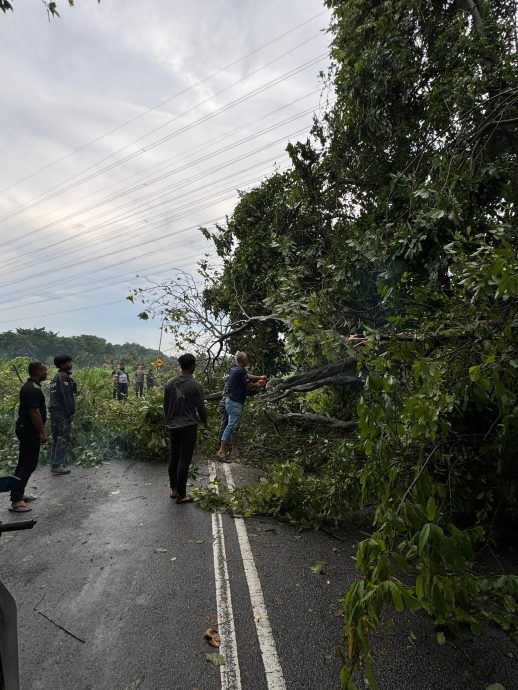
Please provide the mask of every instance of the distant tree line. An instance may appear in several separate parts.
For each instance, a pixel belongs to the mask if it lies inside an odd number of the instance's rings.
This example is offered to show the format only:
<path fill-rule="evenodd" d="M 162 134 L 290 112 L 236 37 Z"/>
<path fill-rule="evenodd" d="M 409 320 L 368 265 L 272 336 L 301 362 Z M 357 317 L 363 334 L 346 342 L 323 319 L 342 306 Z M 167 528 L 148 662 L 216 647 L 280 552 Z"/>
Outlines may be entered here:
<path fill-rule="evenodd" d="M 78 366 L 100 365 L 122 360 L 130 364 L 147 363 L 156 358 L 156 351 L 136 343 L 113 344 L 98 336 L 85 334 L 77 336 L 65 337 L 44 328 L 37 328 L 27 329 L 20 328 L 0 333 L 0 357 L 10 359 L 19 356 L 27 356 L 35 360 L 51 361 L 56 354 L 66 352 L 72 356 Z M 161 355 L 162 359 L 168 360 L 167 356 Z"/>

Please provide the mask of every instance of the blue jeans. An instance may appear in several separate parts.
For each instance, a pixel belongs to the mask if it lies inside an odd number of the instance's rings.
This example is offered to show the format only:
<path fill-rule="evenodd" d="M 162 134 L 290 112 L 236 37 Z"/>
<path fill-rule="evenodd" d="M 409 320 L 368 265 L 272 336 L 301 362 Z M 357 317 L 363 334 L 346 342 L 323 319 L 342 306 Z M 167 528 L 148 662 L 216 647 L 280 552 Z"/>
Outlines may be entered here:
<path fill-rule="evenodd" d="M 227 397 L 225 401 L 225 408 L 228 415 L 228 422 L 221 436 L 221 441 L 224 442 L 230 440 L 239 425 L 244 405 L 245 404 L 234 401 Z"/>

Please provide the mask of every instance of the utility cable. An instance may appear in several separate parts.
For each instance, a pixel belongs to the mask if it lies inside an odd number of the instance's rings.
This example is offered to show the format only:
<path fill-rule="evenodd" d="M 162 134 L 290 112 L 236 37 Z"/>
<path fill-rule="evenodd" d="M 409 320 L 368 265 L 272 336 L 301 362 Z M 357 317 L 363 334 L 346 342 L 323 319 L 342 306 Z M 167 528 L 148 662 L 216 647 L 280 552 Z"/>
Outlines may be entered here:
<path fill-rule="evenodd" d="M 50 188 L 43 194 L 32 199 L 23 206 L 17 208 L 0 218 L 0 223 L 27 211 L 83 184 L 88 181 L 125 163 L 202 124 L 230 109 L 239 105 L 318 63 L 327 57 L 327 52 L 313 59 L 256 88 L 244 95 L 228 103 L 224 106 L 173 132 L 133 152 L 95 172 L 68 184 Z M 142 140 L 185 115 L 189 114 L 198 108 L 251 76 L 260 69 L 263 69 L 284 56 L 283 55 L 221 90 L 215 94 L 180 114 L 146 134 L 94 164 L 82 170 L 70 179 L 72 180 L 89 171 Z"/>
<path fill-rule="evenodd" d="M 234 61 L 213 72 L 200 80 L 158 103 L 136 116 L 124 122 L 102 135 L 79 147 L 62 157 L 48 164 L 13 183 L 6 187 L 0 189 L 0 193 L 6 192 L 25 181 L 32 178 L 95 144 L 127 126 L 135 122 L 179 97 L 198 87 L 222 73 L 242 62 L 257 53 L 291 34 L 327 13 L 326 9 L 292 28 Z"/>

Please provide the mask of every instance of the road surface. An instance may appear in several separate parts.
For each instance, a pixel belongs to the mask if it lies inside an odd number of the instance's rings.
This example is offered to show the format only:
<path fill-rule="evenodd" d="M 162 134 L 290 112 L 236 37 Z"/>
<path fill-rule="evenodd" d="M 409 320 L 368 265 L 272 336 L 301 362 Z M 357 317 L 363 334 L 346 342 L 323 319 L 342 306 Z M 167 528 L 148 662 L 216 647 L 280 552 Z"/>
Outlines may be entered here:
<path fill-rule="evenodd" d="M 18 601 L 22 690 L 296 690 L 333 690 L 339 687 L 340 661 L 336 652 L 343 624 L 340 599 L 357 574 L 352 559 L 359 536 L 353 529 L 339 540 L 323 532 L 303 532 L 268 519 L 237 519 L 205 513 L 194 504 L 178 506 L 169 498 L 166 465 L 116 461 L 94 469 L 74 468 L 70 477 L 51 476 L 48 466 L 37 469 L 28 488 L 39 496 L 30 515 L 39 521 L 32 531 L 9 533 L 0 540 L 0 577 Z M 376 638 L 378 678 L 381 690 L 485 690 L 490 683 L 500 682 L 508 690 L 518 690 L 518 653 L 514 645 L 495 630 L 481 640 L 464 640 L 452 646 L 438 647 L 427 620 L 414 616 L 389 619 Z M 237 465 L 215 467 L 200 460 L 200 483 L 204 483 L 215 470 L 224 481 L 241 481 L 247 470 Z M 220 650 L 210 647 L 203 637 L 207 628 L 218 628 L 223 642 Z M 325 562 L 319 575 L 310 569 L 316 562 Z"/>

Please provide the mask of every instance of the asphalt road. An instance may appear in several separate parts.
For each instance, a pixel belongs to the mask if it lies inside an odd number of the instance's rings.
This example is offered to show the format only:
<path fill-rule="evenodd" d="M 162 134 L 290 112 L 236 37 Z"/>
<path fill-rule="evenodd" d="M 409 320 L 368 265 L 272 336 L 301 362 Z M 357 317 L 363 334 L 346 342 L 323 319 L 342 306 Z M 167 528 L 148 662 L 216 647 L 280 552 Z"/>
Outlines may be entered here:
<path fill-rule="evenodd" d="M 358 535 L 354 530 L 341 534 L 340 540 L 321 532 L 300 532 L 287 525 L 264 519 L 238 521 L 227 516 L 215 517 L 192 505 L 177 506 L 169 497 L 165 465 L 117 461 L 95 469 L 75 469 L 69 477 L 50 476 L 49 467 L 38 468 L 28 488 L 39 496 L 30 515 L 39 521 L 32 531 L 9 533 L 0 540 L 0 577 L 18 601 L 22 690 L 239 690 L 333 690 L 339 687 L 340 664 L 336 651 L 343 622 L 340 612 L 340 598 L 356 575 L 352 558 Z M 380 690 L 484 690 L 489 684 L 499 682 L 508 690 L 518 690 L 518 650 L 504 635 L 492 630 L 479 640 L 465 639 L 440 648 L 426 619 L 414 617 L 388 619 L 375 640 Z M 202 637 L 207 628 L 219 627 L 225 666 L 214 665 L 205 655 L 217 652 Z M 246 470 L 236 465 L 230 467 L 236 482 L 246 477 Z M 317 561 L 326 561 L 320 575 L 310 570 Z M 209 468 L 200 463 L 201 482 L 206 482 Z"/>

